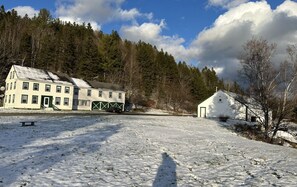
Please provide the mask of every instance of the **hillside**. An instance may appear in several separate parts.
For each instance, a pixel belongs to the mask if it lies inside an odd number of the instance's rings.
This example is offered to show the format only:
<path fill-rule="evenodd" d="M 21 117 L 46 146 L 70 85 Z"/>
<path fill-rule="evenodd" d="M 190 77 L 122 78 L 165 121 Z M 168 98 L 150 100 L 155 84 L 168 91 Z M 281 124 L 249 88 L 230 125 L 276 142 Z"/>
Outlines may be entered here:
<path fill-rule="evenodd" d="M 66 73 L 73 77 L 83 78 L 89 80 L 96 80 L 124 85 L 127 92 L 127 100 L 136 104 L 161 108 L 169 108 L 176 111 L 183 109 L 190 111 L 194 111 L 197 104 L 215 92 L 216 87 L 220 89 L 224 87 L 224 81 L 220 80 L 213 69 L 205 67 L 201 70 L 184 62 L 176 62 L 173 56 L 147 43 L 141 41 L 135 43 L 122 39 L 115 30 L 110 34 L 105 34 L 100 31 L 94 31 L 89 24 L 79 25 L 75 23 L 66 23 L 52 17 L 46 9 L 41 9 L 39 15 L 32 18 L 19 16 L 16 11 L 5 11 L 4 5 L 0 9 L 0 85 L 4 85 L 5 78 L 11 65 L 15 64 L 44 69 L 56 72 L 61 72 Z M 230 89 L 238 90 L 238 85 L 235 83 Z"/>

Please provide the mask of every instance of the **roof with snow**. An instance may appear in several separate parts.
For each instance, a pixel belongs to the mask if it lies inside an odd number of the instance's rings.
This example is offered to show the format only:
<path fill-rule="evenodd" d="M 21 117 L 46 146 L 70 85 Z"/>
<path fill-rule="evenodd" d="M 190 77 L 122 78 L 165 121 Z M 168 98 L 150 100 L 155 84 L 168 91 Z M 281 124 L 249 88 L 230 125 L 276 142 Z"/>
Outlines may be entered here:
<path fill-rule="evenodd" d="M 223 92 L 233 98 L 237 101 L 244 105 L 248 106 L 250 108 L 260 108 L 259 104 L 252 98 L 238 94 L 231 92 L 223 90 L 220 90 Z"/>
<path fill-rule="evenodd" d="M 14 68 L 16 72 L 17 77 L 21 79 L 28 80 L 44 81 L 45 82 L 62 84 L 71 85 L 81 88 L 89 88 L 104 89 L 117 90 L 124 91 L 124 87 L 116 84 L 107 83 L 95 81 L 86 81 L 82 79 L 78 78 L 74 78 L 70 77 L 66 74 L 60 73 L 54 73 L 45 70 L 28 67 L 21 66 L 17 65 L 13 65 Z"/>
<path fill-rule="evenodd" d="M 114 90 L 119 90 L 123 91 L 124 89 L 124 87 L 116 84 L 107 83 L 95 81 L 88 81 L 89 84 L 94 88 L 101 89 L 99 88 Z"/>
<path fill-rule="evenodd" d="M 39 69 L 28 67 L 13 65 L 14 68 L 18 77 L 18 78 L 23 79 L 32 80 L 43 81 L 51 83 L 57 83 L 62 84 L 71 85 L 73 84 L 69 81 L 58 76 L 58 75 L 51 72 Z"/>
<path fill-rule="evenodd" d="M 83 79 L 75 78 L 71 78 L 71 79 L 75 86 L 82 88 L 91 88 L 91 85 L 90 85 L 85 81 Z"/>

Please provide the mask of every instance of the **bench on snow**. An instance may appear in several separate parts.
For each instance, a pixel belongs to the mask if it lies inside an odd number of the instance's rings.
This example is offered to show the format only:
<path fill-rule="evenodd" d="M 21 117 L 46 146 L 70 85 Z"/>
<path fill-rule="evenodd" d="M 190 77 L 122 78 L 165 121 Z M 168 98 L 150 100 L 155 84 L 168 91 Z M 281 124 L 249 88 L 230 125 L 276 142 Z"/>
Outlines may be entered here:
<path fill-rule="evenodd" d="M 21 125 L 24 126 L 35 126 L 35 122 L 37 121 L 23 121 L 19 123 L 23 124 Z"/>

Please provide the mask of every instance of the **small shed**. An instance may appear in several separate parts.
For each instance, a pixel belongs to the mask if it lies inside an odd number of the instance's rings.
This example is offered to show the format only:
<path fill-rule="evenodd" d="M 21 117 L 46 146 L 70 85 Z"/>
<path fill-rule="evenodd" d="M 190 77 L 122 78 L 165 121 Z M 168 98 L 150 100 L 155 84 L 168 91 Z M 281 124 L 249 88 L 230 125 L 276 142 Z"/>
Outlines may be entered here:
<path fill-rule="evenodd" d="M 257 118 L 264 118 L 263 112 L 262 111 L 258 105 L 250 98 L 242 96 L 238 94 L 221 90 L 219 90 L 210 97 L 198 105 L 197 112 L 197 116 L 201 118 L 217 118 L 221 116 L 227 116 L 232 119 L 238 119 L 242 120 L 251 121 L 253 122 L 257 120 Z"/>

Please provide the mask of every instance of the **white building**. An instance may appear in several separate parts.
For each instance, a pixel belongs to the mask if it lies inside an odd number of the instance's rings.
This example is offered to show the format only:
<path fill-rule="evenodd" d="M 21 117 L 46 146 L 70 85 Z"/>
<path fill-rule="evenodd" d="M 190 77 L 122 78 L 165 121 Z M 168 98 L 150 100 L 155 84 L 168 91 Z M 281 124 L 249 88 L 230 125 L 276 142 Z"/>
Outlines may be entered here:
<path fill-rule="evenodd" d="M 112 107 L 124 108 L 125 94 L 123 88 L 117 85 L 92 81 L 87 82 L 81 79 L 68 77 L 67 75 L 54 73 L 38 69 L 13 65 L 10 70 L 6 80 L 6 88 L 4 102 L 4 108 L 35 109 L 39 109 L 50 108 L 58 110 L 103 110 Z"/>
<path fill-rule="evenodd" d="M 262 120 L 264 117 L 263 113 L 259 106 L 255 104 L 251 98 L 244 97 L 237 94 L 231 92 L 223 91 L 219 90 L 210 97 L 198 105 L 197 112 L 197 116 L 200 117 L 213 118 L 217 118 L 221 116 L 227 116 L 231 118 L 232 119 L 237 119 L 249 121 L 256 121 L 259 116 Z"/>

